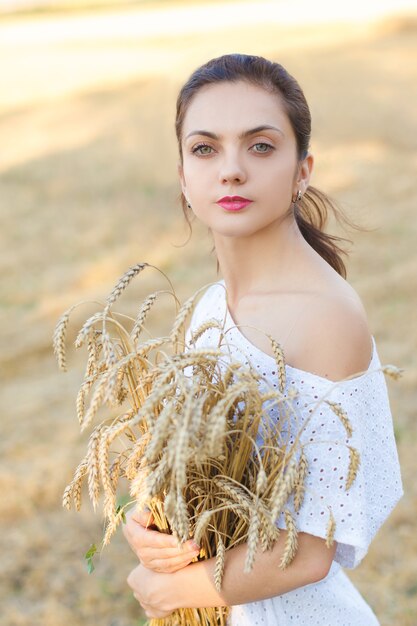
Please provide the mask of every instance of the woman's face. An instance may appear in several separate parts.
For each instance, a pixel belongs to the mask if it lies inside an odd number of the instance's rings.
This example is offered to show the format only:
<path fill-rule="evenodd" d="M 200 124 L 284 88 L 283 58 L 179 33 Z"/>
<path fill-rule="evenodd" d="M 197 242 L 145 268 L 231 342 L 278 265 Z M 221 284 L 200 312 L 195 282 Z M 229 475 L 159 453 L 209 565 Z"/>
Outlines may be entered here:
<path fill-rule="evenodd" d="M 182 135 L 183 165 L 179 165 L 179 173 L 183 192 L 196 216 L 215 233 L 227 236 L 248 236 L 275 223 L 287 212 L 298 189 L 303 193 L 307 187 L 313 161 L 311 154 L 299 166 L 294 132 L 278 96 L 269 93 L 262 88 L 243 81 L 235 82 L 225 82 L 205 86 L 193 97 L 185 116 Z M 228 210 L 219 205 L 217 201 L 226 196 L 240 196 L 252 201 L 244 208 L 236 211 Z M 274 127 L 255 130 L 259 126 L 268 126 Z"/>

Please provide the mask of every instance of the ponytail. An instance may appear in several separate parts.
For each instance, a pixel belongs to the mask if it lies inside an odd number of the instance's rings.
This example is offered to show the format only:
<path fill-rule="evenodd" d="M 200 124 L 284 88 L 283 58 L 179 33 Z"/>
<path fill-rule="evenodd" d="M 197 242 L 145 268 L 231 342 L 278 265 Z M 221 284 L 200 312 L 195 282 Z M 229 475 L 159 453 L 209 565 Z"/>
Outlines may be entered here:
<path fill-rule="evenodd" d="M 340 255 L 348 256 L 348 252 L 336 242 L 347 242 L 352 244 L 351 240 L 324 232 L 324 228 L 328 221 L 329 210 L 332 211 L 334 216 L 339 224 L 344 223 L 352 228 L 360 231 L 365 229 L 351 221 L 332 198 L 313 186 L 309 186 L 303 196 L 302 200 L 294 206 L 294 216 L 300 231 L 304 238 L 319 255 L 328 262 L 330 266 L 338 272 L 342 277 L 346 279 L 347 273 L 345 265 Z"/>

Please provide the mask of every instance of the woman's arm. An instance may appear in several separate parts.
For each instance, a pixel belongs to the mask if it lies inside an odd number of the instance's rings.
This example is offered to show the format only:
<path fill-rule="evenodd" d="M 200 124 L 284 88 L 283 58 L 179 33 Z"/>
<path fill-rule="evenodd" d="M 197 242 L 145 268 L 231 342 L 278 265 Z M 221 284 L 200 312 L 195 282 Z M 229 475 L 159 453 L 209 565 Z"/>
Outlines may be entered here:
<path fill-rule="evenodd" d="M 268 598 L 285 593 L 294 589 L 320 580 L 327 575 L 336 549 L 336 541 L 331 548 L 327 548 L 323 539 L 306 533 L 298 533 L 298 550 L 291 564 L 284 571 L 278 567 L 283 554 L 287 531 L 282 530 L 272 550 L 265 552 L 259 551 L 256 555 L 252 571 L 248 573 L 243 572 L 247 546 L 245 543 L 226 551 L 224 574 L 220 593 L 215 589 L 214 582 L 215 558 L 193 563 L 171 575 L 172 595 L 174 602 L 174 608 L 190 607 L 230 606 Z"/>
<path fill-rule="evenodd" d="M 256 555 L 252 571 L 246 574 L 243 572 L 247 546 L 245 543 L 226 551 L 221 593 L 216 590 L 214 582 L 215 558 L 206 559 L 189 565 L 170 574 L 151 571 L 140 565 L 132 571 L 128 578 L 128 583 L 133 590 L 135 596 L 142 605 L 156 608 L 163 611 L 171 612 L 178 608 L 229 606 L 260 600 L 283 594 L 296 588 L 319 581 L 326 576 L 332 562 L 336 546 L 336 542 L 328 549 L 324 539 L 302 532 L 298 533 L 298 549 L 292 562 L 284 571 L 278 567 L 283 554 L 287 532 L 283 528 L 272 550 L 264 552 L 259 551 Z"/>

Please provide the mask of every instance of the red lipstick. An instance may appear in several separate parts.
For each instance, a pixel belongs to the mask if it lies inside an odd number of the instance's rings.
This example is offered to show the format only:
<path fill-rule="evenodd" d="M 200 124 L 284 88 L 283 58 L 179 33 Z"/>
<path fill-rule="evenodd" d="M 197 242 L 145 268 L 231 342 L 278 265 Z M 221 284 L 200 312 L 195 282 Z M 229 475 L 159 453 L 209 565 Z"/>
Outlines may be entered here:
<path fill-rule="evenodd" d="M 223 208 L 230 211 L 237 211 L 242 209 L 253 201 L 243 197 L 237 196 L 225 196 L 216 202 Z"/>

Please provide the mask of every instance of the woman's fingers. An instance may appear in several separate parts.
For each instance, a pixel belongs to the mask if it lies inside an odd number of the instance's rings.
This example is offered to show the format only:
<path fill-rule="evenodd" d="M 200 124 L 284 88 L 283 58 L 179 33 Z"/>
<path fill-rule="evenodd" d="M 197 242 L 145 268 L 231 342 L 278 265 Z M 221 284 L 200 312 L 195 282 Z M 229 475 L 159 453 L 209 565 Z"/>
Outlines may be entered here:
<path fill-rule="evenodd" d="M 178 550 L 185 550 L 182 548 L 178 548 L 177 541 L 173 535 L 149 529 L 142 526 L 133 520 L 125 524 L 125 529 L 129 543 L 137 548 L 151 549 L 156 550 L 168 550 L 171 555 L 178 552 Z"/>
<path fill-rule="evenodd" d="M 170 573 L 182 568 L 189 564 L 199 554 L 199 550 L 184 548 L 144 548 L 138 551 L 137 555 L 143 565 L 149 569 L 160 572 Z"/>
<path fill-rule="evenodd" d="M 140 541 L 140 546 L 145 550 L 153 551 L 155 553 L 155 557 L 162 558 L 169 558 L 177 556 L 181 556 L 195 551 L 199 549 L 193 541 L 191 540 L 180 546 L 175 543 L 174 545 L 162 543 L 154 540 L 155 538 L 146 537 L 146 544 L 142 541 Z"/>
<path fill-rule="evenodd" d="M 159 537 L 151 536 L 150 533 L 164 534 L 156 531 L 150 531 L 142 529 L 136 532 L 136 537 L 132 540 L 137 549 L 141 551 L 142 555 L 148 558 L 156 558 L 160 559 L 165 558 L 186 557 L 201 549 L 191 540 L 187 541 L 186 543 L 178 547 L 177 543 L 175 539 L 173 544 L 165 539 Z M 173 537 L 169 535 L 164 537 Z"/>
<path fill-rule="evenodd" d="M 139 511 L 134 507 L 126 513 L 126 517 L 127 523 L 133 520 L 137 523 L 144 527 L 148 527 L 154 524 L 154 519 L 153 515 L 149 509 Z"/>
<path fill-rule="evenodd" d="M 171 540 L 169 535 L 159 532 L 146 526 L 154 521 L 151 512 L 138 512 L 133 509 L 127 512 L 126 517 L 126 521 L 123 527 L 123 532 L 125 537 L 134 551 L 136 552 L 139 547 L 143 546 L 166 546 L 171 545 Z"/>
<path fill-rule="evenodd" d="M 150 569 L 162 573 L 172 573 L 190 564 L 197 555 L 198 557 L 199 551 L 188 553 L 186 555 L 176 556 L 169 558 L 155 558 L 150 561 L 148 566 L 144 565 Z"/>
<path fill-rule="evenodd" d="M 131 514 L 131 518 L 146 528 L 154 524 L 154 519 L 153 515 L 149 510 L 137 511 L 133 509 Z"/>
<path fill-rule="evenodd" d="M 129 542 L 144 548 L 165 550 L 164 554 L 161 553 L 159 556 L 172 556 L 197 549 L 201 548 L 191 539 L 179 546 L 178 541 L 174 535 L 147 528 L 136 520 L 136 513 L 130 514 L 126 514 L 126 522 L 123 526 L 124 533 L 128 535 L 127 538 Z M 145 520 L 149 519 L 149 514 L 141 513 L 138 519 Z"/>
<path fill-rule="evenodd" d="M 197 555 L 200 549 L 191 539 L 179 546 L 178 541 L 173 535 L 146 528 L 146 524 L 153 520 L 152 516 L 149 511 L 130 511 L 126 516 L 126 524 L 123 525 L 123 532 L 130 546 L 143 565 L 148 568 L 161 572 L 172 572 L 189 564 Z"/>

